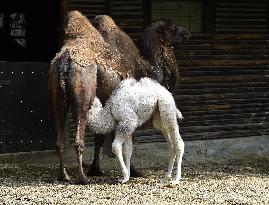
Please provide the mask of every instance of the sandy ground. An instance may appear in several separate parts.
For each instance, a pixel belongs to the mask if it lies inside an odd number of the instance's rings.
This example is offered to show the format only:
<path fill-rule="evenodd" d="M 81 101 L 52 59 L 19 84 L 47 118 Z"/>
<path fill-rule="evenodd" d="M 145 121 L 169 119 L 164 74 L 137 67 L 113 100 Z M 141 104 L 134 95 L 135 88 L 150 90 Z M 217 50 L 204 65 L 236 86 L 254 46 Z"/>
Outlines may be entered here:
<path fill-rule="evenodd" d="M 163 143 L 151 143 L 149 144 L 140 144 L 135 146 L 133 161 L 139 171 L 143 172 L 143 177 L 132 179 L 126 184 L 119 184 L 117 180 L 121 175 L 118 162 L 115 160 L 104 157 L 101 161 L 101 165 L 104 171 L 105 175 L 101 177 L 89 177 L 90 185 L 78 185 L 74 183 L 76 172 L 75 161 L 73 157 L 73 151 L 68 154 L 68 171 L 73 180 L 72 184 L 65 184 L 57 181 L 57 158 L 53 152 L 42 153 L 0 156 L 0 204 L 265 204 L 269 204 L 269 164 L 267 160 L 263 159 L 256 159 L 227 161 L 226 163 L 222 164 L 215 162 L 203 164 L 191 164 L 185 160 L 183 163 L 183 178 L 179 185 L 175 186 L 170 186 L 161 180 L 167 168 L 167 146 Z M 92 156 L 92 149 L 89 149 L 84 156 L 88 156 Z M 85 161 L 88 165 L 93 158 L 90 157 Z"/>

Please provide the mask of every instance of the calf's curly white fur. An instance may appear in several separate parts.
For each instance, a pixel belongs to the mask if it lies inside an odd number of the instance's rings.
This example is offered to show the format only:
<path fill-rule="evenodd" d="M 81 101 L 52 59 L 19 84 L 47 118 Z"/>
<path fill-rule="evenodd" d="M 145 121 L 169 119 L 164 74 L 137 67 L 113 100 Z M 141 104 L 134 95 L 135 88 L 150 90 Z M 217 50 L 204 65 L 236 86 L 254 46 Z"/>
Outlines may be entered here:
<path fill-rule="evenodd" d="M 132 140 L 132 135 L 136 128 L 142 125 L 152 117 L 154 127 L 160 130 L 170 146 L 170 156 L 168 169 L 166 177 L 171 178 L 174 162 L 177 161 L 177 169 L 175 178 L 172 181 L 173 184 L 177 184 L 181 178 L 181 168 L 182 158 L 184 151 L 184 143 L 179 133 L 179 129 L 177 119 L 183 119 L 181 112 L 177 108 L 174 99 L 169 91 L 155 81 L 148 78 L 143 78 L 139 82 L 132 78 L 130 78 L 121 82 L 113 92 L 103 108 L 98 98 L 95 99 L 88 114 L 88 124 L 91 130 L 96 133 L 102 134 L 115 131 L 116 135 L 112 145 L 112 150 L 119 160 L 121 167 L 123 176 L 122 183 L 128 182 L 130 175 L 130 161 L 133 147 Z"/>

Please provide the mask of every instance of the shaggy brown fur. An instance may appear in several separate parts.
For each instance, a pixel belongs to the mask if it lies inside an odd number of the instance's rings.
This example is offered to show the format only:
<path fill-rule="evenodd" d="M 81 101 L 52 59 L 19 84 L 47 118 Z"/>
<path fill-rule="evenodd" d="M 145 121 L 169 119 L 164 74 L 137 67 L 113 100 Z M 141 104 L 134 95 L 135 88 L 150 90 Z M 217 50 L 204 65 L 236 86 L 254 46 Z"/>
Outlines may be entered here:
<path fill-rule="evenodd" d="M 77 154 L 78 166 L 78 182 L 85 184 L 88 182 L 82 167 L 82 154 L 84 147 L 84 138 L 87 113 L 95 96 L 96 92 L 97 70 L 100 77 L 100 74 L 105 81 L 97 83 L 106 86 L 106 82 L 110 86 L 105 89 L 107 93 L 108 96 L 124 76 L 129 74 L 121 72 L 123 66 L 120 55 L 110 49 L 110 45 L 106 43 L 101 35 L 92 25 L 87 18 L 77 11 L 71 11 L 66 16 L 64 27 L 65 36 L 64 44 L 60 52 L 56 54 L 55 58 L 52 60 L 49 75 L 49 92 L 51 109 L 54 117 L 58 137 L 57 142 L 57 150 L 59 154 L 60 162 L 60 174 L 59 179 L 68 181 L 70 180 L 64 168 L 63 147 L 65 135 L 64 128 L 66 117 L 70 104 L 71 106 L 71 111 L 75 119 L 76 128 L 75 145 L 75 149 Z M 114 80 L 111 84 L 107 82 L 107 79 Z"/>
<path fill-rule="evenodd" d="M 173 50 L 173 43 L 182 41 L 190 37 L 190 32 L 186 29 L 182 27 L 177 27 L 169 21 L 158 21 L 153 23 L 147 27 L 141 37 L 140 42 L 140 49 L 141 53 L 145 58 L 154 68 L 155 72 L 157 75 L 157 81 L 164 86 L 171 92 L 173 92 L 179 79 L 178 67 L 175 56 Z"/>
<path fill-rule="evenodd" d="M 150 64 L 141 57 L 140 52 L 135 45 L 131 38 L 117 26 L 111 17 L 106 15 L 97 15 L 92 21 L 93 24 L 103 37 L 105 41 L 109 44 L 112 50 L 120 55 L 122 63 L 125 67 L 119 68 L 123 70 L 117 70 L 123 73 L 138 79 L 142 77 L 146 77 L 153 78 L 153 70 Z"/>
<path fill-rule="evenodd" d="M 88 182 L 82 167 L 82 154 L 84 147 L 84 137 L 87 112 L 97 92 L 98 96 L 104 103 L 120 81 L 129 76 L 138 79 L 142 77 L 153 77 L 169 88 L 169 75 L 175 75 L 171 77 L 177 79 L 177 68 L 175 59 L 171 49 L 171 39 L 173 35 L 169 36 L 165 36 L 167 33 L 166 29 L 172 30 L 170 27 L 157 28 L 150 34 L 155 35 L 153 42 L 149 40 L 144 42 L 151 42 L 151 54 L 158 53 L 157 58 L 151 56 L 147 56 L 154 67 L 154 70 L 149 63 L 143 60 L 131 39 L 122 31 L 116 26 L 112 19 L 106 16 L 103 18 L 95 18 L 95 26 L 100 29 L 100 32 L 94 28 L 87 18 L 77 11 L 72 11 L 67 14 L 64 26 L 64 44 L 61 50 L 55 57 L 51 63 L 49 83 L 50 102 L 55 121 L 58 136 L 57 143 L 57 150 L 59 154 L 60 162 L 60 179 L 68 181 L 70 180 L 64 168 L 63 147 L 65 135 L 64 130 L 64 126 L 68 109 L 71 104 L 71 111 L 75 119 L 76 126 L 75 147 L 78 163 L 78 182 L 85 184 Z M 160 30 L 164 30 L 164 33 L 156 33 Z M 173 85 L 176 80 L 172 80 Z M 149 35 L 148 37 L 144 39 L 150 39 Z M 164 77 L 167 73 L 167 79 Z M 169 69 L 166 71 L 162 70 Z"/>

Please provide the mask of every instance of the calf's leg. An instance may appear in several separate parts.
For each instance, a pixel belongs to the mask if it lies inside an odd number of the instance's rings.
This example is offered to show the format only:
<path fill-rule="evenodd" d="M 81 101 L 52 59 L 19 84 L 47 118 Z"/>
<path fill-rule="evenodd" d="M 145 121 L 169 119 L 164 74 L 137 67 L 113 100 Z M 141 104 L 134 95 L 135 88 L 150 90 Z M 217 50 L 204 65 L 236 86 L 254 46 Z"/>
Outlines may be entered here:
<path fill-rule="evenodd" d="M 166 140 L 169 144 L 169 149 L 170 153 L 169 160 L 168 169 L 166 175 L 167 178 L 171 178 L 174 164 L 176 157 L 176 152 L 175 154 L 173 139 L 171 139 L 170 132 L 165 129 L 163 129 L 161 130 Z"/>
<path fill-rule="evenodd" d="M 176 162 L 177 166 L 176 171 L 176 175 L 174 179 L 172 180 L 172 184 L 178 184 L 180 179 L 181 179 L 181 175 L 182 159 L 184 152 L 184 143 L 179 133 L 179 128 L 177 126 L 173 129 L 171 129 L 171 138 L 173 138 L 174 143 L 174 151 L 176 155 Z"/>
<path fill-rule="evenodd" d="M 113 152 L 117 157 L 120 163 L 121 168 L 122 170 L 123 178 L 120 182 L 124 183 L 128 181 L 130 177 L 130 171 L 127 170 L 130 168 L 127 168 L 125 163 L 123 159 L 122 149 L 123 143 L 127 143 L 127 148 L 132 148 L 132 145 L 130 141 L 133 133 L 137 127 L 138 123 L 138 117 L 134 111 L 130 109 L 126 109 L 119 112 L 122 114 L 116 129 L 116 133 L 115 138 L 112 144 L 112 150 Z M 130 166 L 129 163 L 130 165 L 131 152 L 127 150 L 127 156 L 124 157 L 128 160 L 128 166 Z"/>
<path fill-rule="evenodd" d="M 130 164 L 132 154 L 133 148 L 132 136 L 128 136 L 124 143 L 123 144 L 123 152 L 125 161 L 126 169 L 127 167 L 129 177 L 131 176 L 130 169 L 131 162 Z"/>
<path fill-rule="evenodd" d="M 121 133 L 117 133 L 115 137 L 114 142 L 112 144 L 112 150 L 113 152 L 117 157 L 120 164 L 123 176 L 123 179 L 121 180 L 119 180 L 119 182 L 124 183 L 128 181 L 129 179 L 128 169 L 127 168 L 124 162 L 123 156 L 122 149 L 123 144 L 127 136 L 125 134 Z"/>

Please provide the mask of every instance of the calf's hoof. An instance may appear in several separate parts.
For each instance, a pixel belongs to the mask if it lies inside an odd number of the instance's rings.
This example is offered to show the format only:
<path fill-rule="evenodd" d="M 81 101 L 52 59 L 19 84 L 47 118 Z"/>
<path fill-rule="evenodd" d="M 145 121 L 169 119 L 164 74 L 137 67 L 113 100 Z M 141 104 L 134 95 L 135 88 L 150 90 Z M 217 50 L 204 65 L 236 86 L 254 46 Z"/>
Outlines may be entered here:
<path fill-rule="evenodd" d="M 99 166 L 96 166 L 93 164 L 92 163 L 87 173 L 87 176 L 103 176 L 104 174 L 101 170 Z"/>
<path fill-rule="evenodd" d="M 129 178 L 124 178 L 122 179 L 118 179 L 118 181 L 119 183 L 123 184 L 129 181 Z"/>
<path fill-rule="evenodd" d="M 172 180 L 171 183 L 171 185 L 178 185 L 179 184 L 179 180 Z"/>

